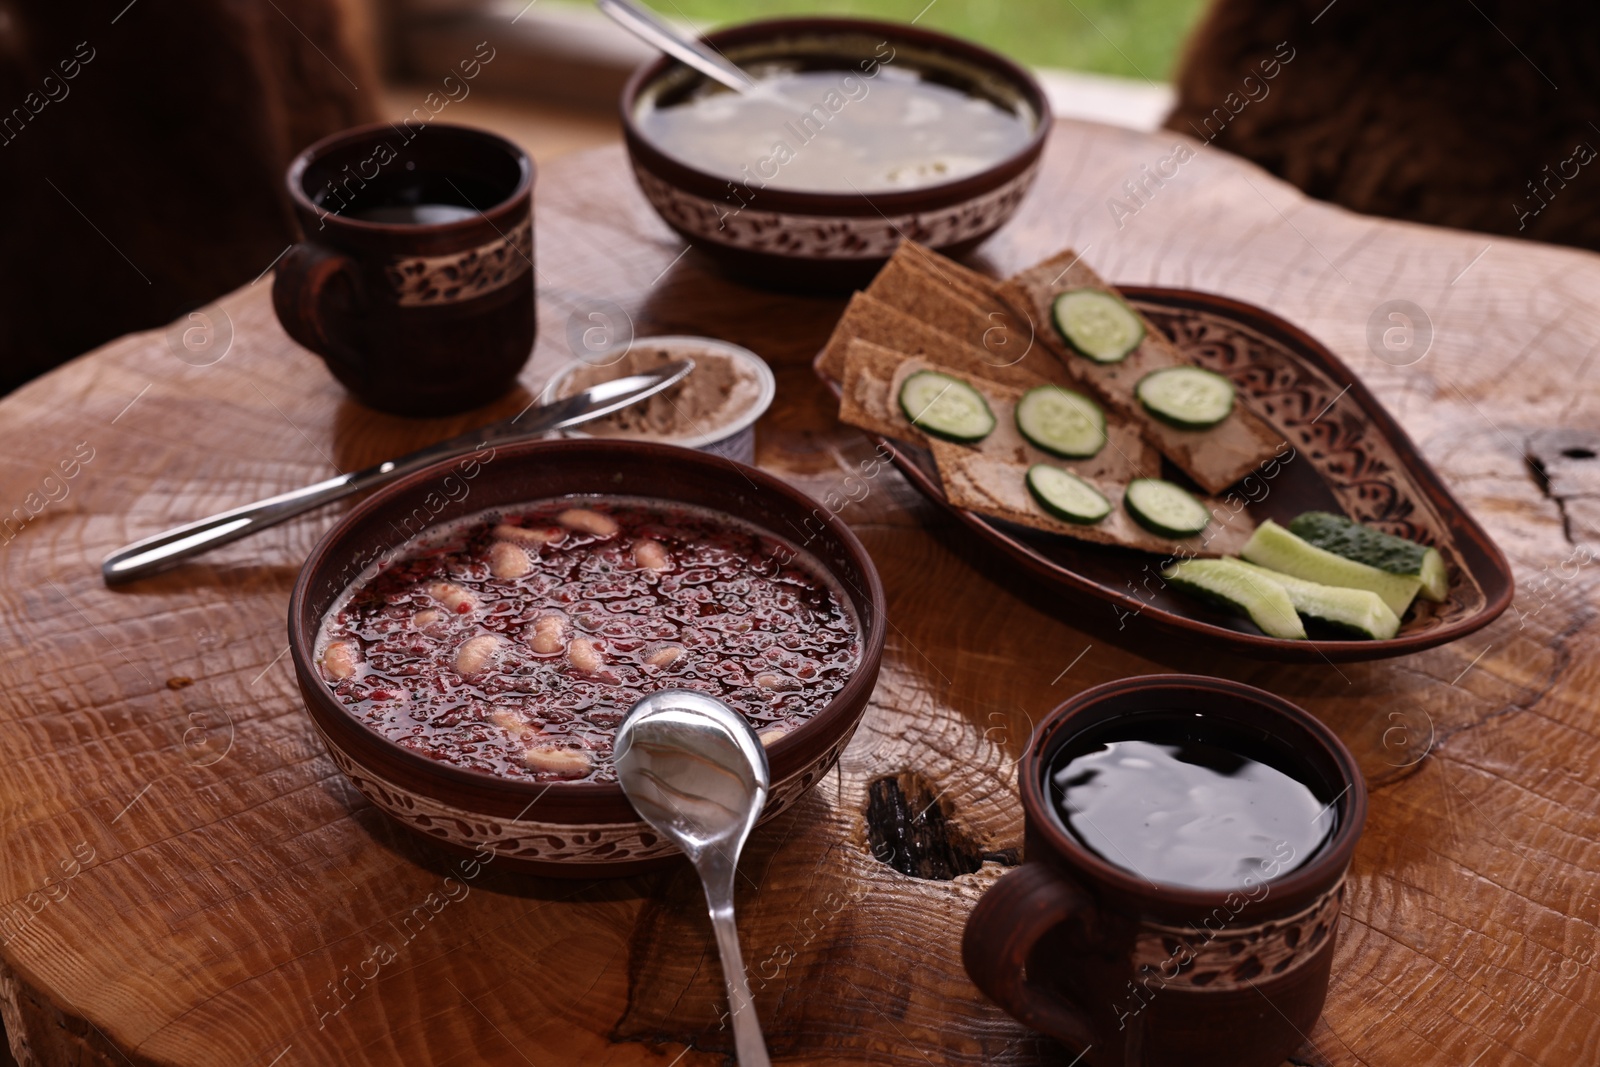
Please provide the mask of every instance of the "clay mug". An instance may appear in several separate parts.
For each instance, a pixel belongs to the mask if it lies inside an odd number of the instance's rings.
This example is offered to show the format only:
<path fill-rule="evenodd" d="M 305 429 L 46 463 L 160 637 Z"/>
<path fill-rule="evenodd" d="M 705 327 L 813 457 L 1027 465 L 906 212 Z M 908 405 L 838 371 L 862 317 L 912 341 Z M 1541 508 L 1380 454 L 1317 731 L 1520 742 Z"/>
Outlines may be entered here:
<path fill-rule="evenodd" d="M 1025 813 L 1025 863 L 990 887 L 969 917 L 963 940 L 964 965 L 977 986 L 1017 1020 L 1068 1044 L 1085 1064 L 1122 1067 L 1280 1067 L 1288 1055 L 1307 1041 L 1325 1001 L 1348 867 L 1365 819 L 1366 789 L 1356 761 L 1332 731 L 1291 702 L 1242 683 L 1202 676 L 1160 675 L 1119 680 L 1087 690 L 1061 705 L 1037 726 L 1018 770 Z M 1299 780 L 1335 812 L 1334 828 L 1309 857 L 1264 858 L 1261 873 L 1232 892 L 1153 882 L 1094 853 L 1065 826 L 1051 799 L 1049 775 L 1058 756 L 1114 729 L 1117 737 L 1137 736 L 1139 717 L 1161 715 L 1196 739 L 1239 748 Z"/>
<path fill-rule="evenodd" d="M 533 162 L 521 149 L 495 134 L 460 126 L 408 122 L 357 127 L 327 137 L 304 150 L 287 170 L 288 189 L 303 237 L 277 263 L 272 299 L 278 318 L 291 337 L 323 358 L 334 376 L 362 402 L 382 411 L 406 415 L 444 415 L 483 405 L 509 392 L 530 355 L 536 333 L 532 219 Z"/>

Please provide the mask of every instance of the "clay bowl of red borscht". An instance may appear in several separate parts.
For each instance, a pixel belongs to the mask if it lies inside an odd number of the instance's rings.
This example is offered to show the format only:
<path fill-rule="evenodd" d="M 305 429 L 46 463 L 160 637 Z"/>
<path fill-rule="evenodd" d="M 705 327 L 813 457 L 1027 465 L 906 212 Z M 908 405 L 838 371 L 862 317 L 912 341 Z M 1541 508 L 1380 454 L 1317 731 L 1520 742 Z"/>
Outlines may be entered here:
<path fill-rule="evenodd" d="M 493 854 L 496 865 L 551 876 L 626 875 L 671 863 L 678 852 L 637 817 L 617 784 L 610 754 L 616 726 L 635 700 L 664 688 L 691 688 L 719 697 L 746 717 L 767 749 L 772 785 L 762 821 L 788 808 L 835 763 L 860 721 L 879 671 L 885 627 L 882 585 L 862 544 L 828 509 L 758 469 L 686 449 L 628 441 L 578 440 L 508 444 L 431 467 L 379 490 L 342 518 L 319 542 L 298 577 L 288 614 L 292 659 L 305 703 L 337 766 L 366 798 L 405 828 L 456 854 Z"/>

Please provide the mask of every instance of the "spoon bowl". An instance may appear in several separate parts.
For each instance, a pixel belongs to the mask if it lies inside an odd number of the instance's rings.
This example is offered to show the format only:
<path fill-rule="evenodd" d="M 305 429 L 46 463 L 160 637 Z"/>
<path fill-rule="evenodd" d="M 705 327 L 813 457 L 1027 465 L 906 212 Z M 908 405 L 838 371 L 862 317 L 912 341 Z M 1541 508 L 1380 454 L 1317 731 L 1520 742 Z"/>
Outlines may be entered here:
<path fill-rule="evenodd" d="M 644 819 L 691 854 L 734 842 L 740 846 L 752 827 L 769 785 L 765 752 L 749 730 L 725 704 L 697 693 L 676 689 L 641 700 L 619 731 L 616 750 L 619 778 L 630 800 Z"/>

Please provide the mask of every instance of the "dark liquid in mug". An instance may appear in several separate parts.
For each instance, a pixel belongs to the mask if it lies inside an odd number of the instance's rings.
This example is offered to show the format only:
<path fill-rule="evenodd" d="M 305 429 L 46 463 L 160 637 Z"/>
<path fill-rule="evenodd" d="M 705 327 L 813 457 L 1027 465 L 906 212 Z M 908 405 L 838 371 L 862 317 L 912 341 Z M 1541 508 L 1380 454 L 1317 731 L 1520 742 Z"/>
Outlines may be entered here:
<path fill-rule="evenodd" d="M 1257 884 L 1300 867 L 1316 853 L 1336 827 L 1335 806 L 1285 769 L 1289 762 L 1255 742 L 1213 730 L 1204 717 L 1191 714 L 1143 717 L 1111 724 L 1061 751 L 1046 781 L 1057 817 L 1074 837 L 1098 856 L 1150 882 L 1193 889 L 1236 889 Z"/>
<path fill-rule="evenodd" d="M 403 172 L 392 176 L 383 176 L 359 189 L 354 181 L 347 187 L 336 184 L 332 190 L 324 189 L 314 198 L 318 205 L 332 214 L 363 221 L 407 225 L 435 225 L 473 218 L 504 200 L 510 191 L 470 175 Z"/>
<path fill-rule="evenodd" d="M 370 222 L 416 225 L 434 225 L 453 222 L 477 217 L 479 213 L 472 208 L 449 204 L 424 203 L 412 205 L 382 205 L 355 212 L 351 217 Z"/>

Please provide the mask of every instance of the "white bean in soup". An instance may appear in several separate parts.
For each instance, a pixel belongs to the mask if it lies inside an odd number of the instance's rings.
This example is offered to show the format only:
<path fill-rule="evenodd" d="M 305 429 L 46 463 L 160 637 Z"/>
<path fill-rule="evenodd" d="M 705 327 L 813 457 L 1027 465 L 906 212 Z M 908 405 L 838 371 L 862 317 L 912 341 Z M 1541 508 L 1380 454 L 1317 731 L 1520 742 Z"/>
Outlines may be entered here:
<path fill-rule="evenodd" d="M 1020 151 L 1033 136 L 1033 120 L 974 93 L 924 78 L 917 70 L 882 66 L 870 77 L 857 70 L 796 70 L 770 66 L 751 68 L 758 89 L 744 94 L 704 86 L 681 100 L 646 101 L 634 118 L 640 130 L 657 148 L 691 166 L 754 187 L 825 193 L 866 193 L 913 189 L 954 181 L 981 172 Z"/>

